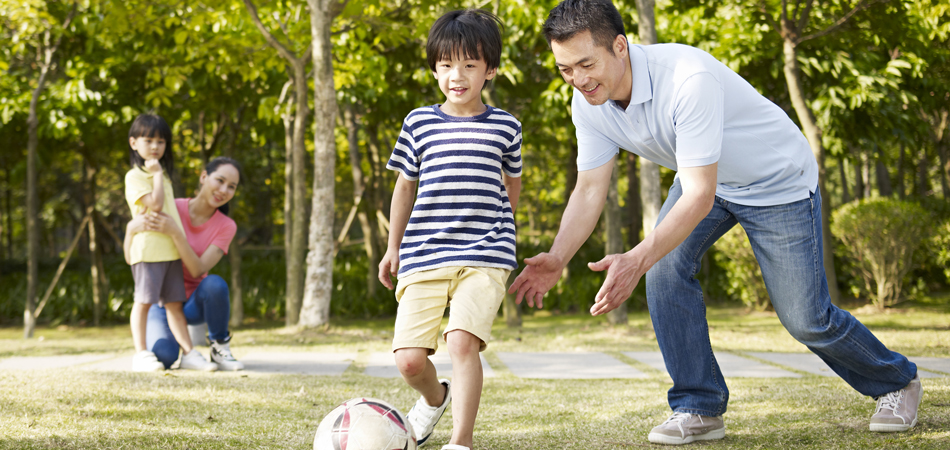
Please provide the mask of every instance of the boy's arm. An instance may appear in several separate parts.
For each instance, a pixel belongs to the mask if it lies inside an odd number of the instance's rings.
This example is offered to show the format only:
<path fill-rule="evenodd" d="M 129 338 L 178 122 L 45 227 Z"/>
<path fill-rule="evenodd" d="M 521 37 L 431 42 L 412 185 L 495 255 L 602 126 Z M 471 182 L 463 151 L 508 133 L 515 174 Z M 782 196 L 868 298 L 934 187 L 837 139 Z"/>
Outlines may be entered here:
<path fill-rule="evenodd" d="M 520 195 L 522 184 L 520 177 L 511 177 L 503 173 L 503 181 L 508 196 L 512 211 L 513 216 L 514 215 Z"/>
<path fill-rule="evenodd" d="M 152 192 L 141 197 L 138 201 L 150 210 L 157 213 L 162 211 L 164 203 L 164 184 L 162 167 L 158 160 L 153 159 L 145 160 L 145 168 L 152 176 Z"/>
<path fill-rule="evenodd" d="M 390 214 L 390 222 L 388 248 L 379 265 L 378 277 L 382 284 L 390 289 L 394 288 L 390 275 L 396 276 L 399 266 L 399 248 L 405 232 L 413 206 L 417 182 L 408 180 L 400 173 L 394 188 Z"/>

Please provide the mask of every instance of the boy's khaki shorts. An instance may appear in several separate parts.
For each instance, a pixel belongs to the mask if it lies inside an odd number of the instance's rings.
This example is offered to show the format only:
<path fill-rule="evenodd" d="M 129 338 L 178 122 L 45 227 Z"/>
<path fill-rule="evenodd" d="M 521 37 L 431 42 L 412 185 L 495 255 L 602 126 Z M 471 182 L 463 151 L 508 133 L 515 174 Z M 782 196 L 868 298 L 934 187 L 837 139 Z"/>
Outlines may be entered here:
<path fill-rule="evenodd" d="M 447 267 L 417 272 L 398 280 L 395 297 L 399 303 L 397 311 L 393 344 L 393 351 L 404 348 L 428 348 L 430 355 L 435 353 L 441 322 L 446 306 L 451 306 L 448 324 L 442 336 L 454 330 L 463 330 L 481 339 L 480 351 L 484 351 L 490 338 L 492 323 L 506 294 L 506 283 L 511 270 L 498 268 L 480 267 Z"/>

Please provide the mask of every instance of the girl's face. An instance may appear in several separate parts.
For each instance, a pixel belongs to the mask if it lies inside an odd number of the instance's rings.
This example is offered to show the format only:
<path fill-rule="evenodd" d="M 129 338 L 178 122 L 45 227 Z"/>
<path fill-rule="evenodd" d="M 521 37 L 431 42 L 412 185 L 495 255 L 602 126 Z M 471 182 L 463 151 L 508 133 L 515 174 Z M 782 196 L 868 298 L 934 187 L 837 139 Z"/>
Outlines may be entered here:
<path fill-rule="evenodd" d="M 129 145 L 134 150 L 145 160 L 160 160 L 165 153 L 166 143 L 163 138 L 157 136 L 153 137 L 145 137 L 129 138 Z"/>
<path fill-rule="evenodd" d="M 200 177 L 200 186 L 199 197 L 205 198 L 215 209 L 229 202 L 233 197 L 239 182 L 240 175 L 237 169 L 233 166 L 229 164 L 222 164 L 213 172 L 209 175 L 205 170 Z"/>

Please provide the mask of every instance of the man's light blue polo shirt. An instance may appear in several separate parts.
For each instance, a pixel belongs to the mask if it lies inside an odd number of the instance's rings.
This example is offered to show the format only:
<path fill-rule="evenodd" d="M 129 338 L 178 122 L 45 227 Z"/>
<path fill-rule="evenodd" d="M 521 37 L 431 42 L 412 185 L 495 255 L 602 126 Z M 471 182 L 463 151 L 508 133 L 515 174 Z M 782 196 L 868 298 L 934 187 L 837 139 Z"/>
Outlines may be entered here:
<path fill-rule="evenodd" d="M 572 112 L 578 140 L 577 170 L 589 170 L 607 163 L 622 148 L 675 171 L 682 167 L 699 167 L 718 162 L 717 195 L 725 200 L 743 205 L 760 206 L 785 204 L 804 199 L 818 188 L 818 167 L 806 138 L 783 110 L 757 92 L 748 82 L 706 52 L 692 47 L 676 44 L 659 44 L 649 46 L 629 45 L 632 79 L 631 101 L 625 111 L 612 100 L 598 106 L 591 106 L 576 88 L 572 102 Z"/>

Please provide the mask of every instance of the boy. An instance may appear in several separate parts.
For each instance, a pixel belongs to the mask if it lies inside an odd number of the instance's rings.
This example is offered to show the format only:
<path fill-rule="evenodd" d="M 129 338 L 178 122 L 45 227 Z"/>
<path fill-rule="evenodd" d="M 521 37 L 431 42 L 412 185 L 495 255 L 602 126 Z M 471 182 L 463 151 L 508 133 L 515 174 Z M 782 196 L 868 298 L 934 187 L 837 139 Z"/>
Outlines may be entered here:
<path fill-rule="evenodd" d="M 430 30 L 426 48 L 428 64 L 446 99 L 444 103 L 414 109 L 406 118 L 387 168 L 399 172 L 392 200 L 389 246 L 379 266 L 378 278 L 388 289 L 393 289 L 390 274 L 399 276 L 396 294 L 398 305 L 393 346 L 396 364 L 407 383 L 422 395 L 408 414 L 419 445 L 425 444 L 453 396 L 453 432 L 450 442 L 442 450 L 469 450 L 472 446 L 474 425 L 483 381 L 479 351 L 484 351 L 490 338 L 491 324 L 504 297 L 509 273 L 516 268 L 514 212 L 521 189 L 521 124 L 512 115 L 481 102 L 481 88 L 497 74 L 502 46 L 497 17 L 480 10 L 451 11 L 438 19 Z M 434 354 L 443 312 L 451 303 L 450 318 L 443 334 L 453 365 L 453 382 L 439 378 L 428 356 Z M 413 207 L 417 180 L 420 188 Z"/>

